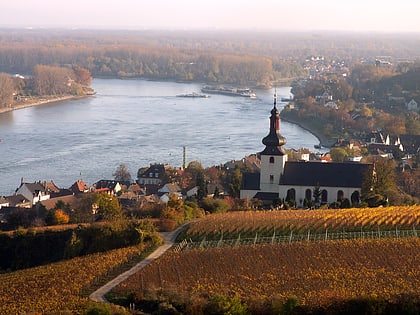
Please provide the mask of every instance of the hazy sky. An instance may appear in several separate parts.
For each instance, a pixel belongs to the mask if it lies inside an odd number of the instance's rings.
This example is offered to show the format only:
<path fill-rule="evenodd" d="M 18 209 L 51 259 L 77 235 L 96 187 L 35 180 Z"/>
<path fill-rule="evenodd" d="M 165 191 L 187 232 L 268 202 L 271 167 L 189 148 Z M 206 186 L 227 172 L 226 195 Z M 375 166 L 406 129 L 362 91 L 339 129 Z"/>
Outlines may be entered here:
<path fill-rule="evenodd" d="M 195 0 L 37 0 L 0 0 L 0 26 L 39 27 L 37 26 L 78 28 L 101 27 L 107 28 L 172 29 L 245 29 L 274 30 L 344 30 L 348 31 L 420 32 L 420 1 L 412 0 L 391 1 L 387 0 L 265 0 L 209 0 L 205 1 Z"/>

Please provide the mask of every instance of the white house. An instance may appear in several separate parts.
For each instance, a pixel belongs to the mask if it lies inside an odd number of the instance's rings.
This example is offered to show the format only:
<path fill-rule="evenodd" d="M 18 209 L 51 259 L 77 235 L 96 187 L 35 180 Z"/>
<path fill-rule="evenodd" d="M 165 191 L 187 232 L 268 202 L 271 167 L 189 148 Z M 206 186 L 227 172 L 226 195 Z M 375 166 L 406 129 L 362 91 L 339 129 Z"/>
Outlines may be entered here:
<path fill-rule="evenodd" d="M 261 157 L 261 169 L 260 173 L 244 173 L 240 197 L 247 199 L 256 198 L 262 200 L 267 205 L 277 200 L 282 199 L 286 201 L 293 201 L 299 206 L 303 206 L 304 200 L 314 200 L 314 190 L 319 188 L 321 203 L 329 204 L 346 198 L 354 204 L 360 203 L 363 176 L 369 172 L 371 168 L 372 164 L 352 163 L 327 163 L 304 161 L 287 161 L 287 155 L 284 150 L 283 145 L 286 143 L 286 139 L 280 135 L 280 121 L 279 112 L 276 106 L 276 94 L 274 100 L 274 106 L 271 112 L 269 134 L 262 141 L 266 148 L 260 153 Z"/>
<path fill-rule="evenodd" d="M 3 207 L 8 207 L 9 205 L 9 201 L 3 197 L 1 195 L 0 197 L 0 209 Z"/>
<path fill-rule="evenodd" d="M 22 195 L 34 205 L 38 202 L 50 199 L 50 194 L 44 185 L 43 185 L 40 181 L 32 183 L 28 183 L 22 182 L 20 187 L 16 190 L 16 195 Z"/>
<path fill-rule="evenodd" d="M 418 111 L 419 109 L 418 103 L 413 99 L 411 99 L 407 104 L 407 106 L 406 104 L 408 110 L 411 111 Z"/>
<path fill-rule="evenodd" d="M 338 109 L 338 105 L 333 101 L 330 101 L 326 103 L 325 102 L 324 107 L 326 107 L 334 109 Z"/>

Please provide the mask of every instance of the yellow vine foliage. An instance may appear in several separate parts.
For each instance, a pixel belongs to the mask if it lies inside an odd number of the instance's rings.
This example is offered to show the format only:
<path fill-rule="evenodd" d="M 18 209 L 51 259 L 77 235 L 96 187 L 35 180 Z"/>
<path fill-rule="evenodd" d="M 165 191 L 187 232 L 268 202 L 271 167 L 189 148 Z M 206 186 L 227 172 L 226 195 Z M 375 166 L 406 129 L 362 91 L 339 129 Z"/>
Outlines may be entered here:
<path fill-rule="evenodd" d="M 318 306 L 326 306 L 337 301 L 360 297 L 379 297 L 390 301 L 398 295 L 409 294 L 419 296 L 420 278 L 420 238 L 415 238 L 367 239 L 318 242 L 298 242 L 290 244 L 279 243 L 274 245 L 270 244 L 188 250 L 180 252 L 172 252 L 162 257 L 118 286 L 115 290 L 116 294 L 135 292 L 138 299 L 158 293 L 170 296 L 207 296 L 220 293 L 232 296 L 236 294 L 244 301 L 279 299 L 285 302 L 289 296 L 297 296 L 303 305 Z"/>
<path fill-rule="evenodd" d="M 255 233 L 271 235 L 275 231 L 277 235 L 290 233 L 291 230 L 295 233 L 323 233 L 327 228 L 329 232 L 354 231 L 367 231 L 380 229 L 384 230 L 407 229 L 419 228 L 420 224 L 420 205 L 414 206 L 398 206 L 379 208 L 362 208 L 340 209 L 312 210 L 290 210 L 268 211 L 243 211 L 231 212 L 223 214 L 212 214 L 200 220 L 191 223 L 187 232 L 186 238 L 191 238 L 197 240 L 201 240 L 204 236 L 224 234 L 224 238 L 230 237 L 235 237 L 239 234 L 243 235 Z"/>
<path fill-rule="evenodd" d="M 2 274 L 0 274 L 0 314 L 4 315 L 27 314 L 82 314 L 89 302 L 88 298 L 82 296 L 81 291 L 88 286 L 98 278 L 104 276 L 111 269 L 125 262 L 134 255 L 139 253 L 139 247 L 132 247 L 113 250 L 105 253 L 101 253 L 80 257 L 43 266 Z"/>

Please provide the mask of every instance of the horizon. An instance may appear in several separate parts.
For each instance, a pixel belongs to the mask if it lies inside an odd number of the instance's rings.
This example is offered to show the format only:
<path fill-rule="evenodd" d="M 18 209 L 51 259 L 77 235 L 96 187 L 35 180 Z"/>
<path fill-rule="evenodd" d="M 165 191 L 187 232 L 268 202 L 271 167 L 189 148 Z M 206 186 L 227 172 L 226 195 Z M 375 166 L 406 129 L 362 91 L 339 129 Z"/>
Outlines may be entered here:
<path fill-rule="evenodd" d="M 386 4 L 379 0 L 367 1 L 355 0 L 351 2 L 339 2 L 331 0 L 323 0 L 316 2 L 305 0 L 290 1 L 283 3 L 272 0 L 263 0 L 257 3 L 249 0 L 224 2 L 220 0 L 215 0 L 209 5 L 204 7 L 191 0 L 180 0 L 176 2 L 164 0 L 157 0 L 152 3 L 132 0 L 121 0 L 116 4 L 107 5 L 102 1 L 94 0 L 87 2 L 80 0 L 69 1 L 59 0 L 52 3 L 47 0 L 32 2 L 28 0 L 17 0 L 2 4 L 0 15 L 0 28 L 47 29 L 74 29 L 123 30 L 222 31 L 311 32 L 390 33 L 420 33 L 420 26 L 417 22 L 417 14 L 420 10 L 420 3 L 403 0 Z"/>

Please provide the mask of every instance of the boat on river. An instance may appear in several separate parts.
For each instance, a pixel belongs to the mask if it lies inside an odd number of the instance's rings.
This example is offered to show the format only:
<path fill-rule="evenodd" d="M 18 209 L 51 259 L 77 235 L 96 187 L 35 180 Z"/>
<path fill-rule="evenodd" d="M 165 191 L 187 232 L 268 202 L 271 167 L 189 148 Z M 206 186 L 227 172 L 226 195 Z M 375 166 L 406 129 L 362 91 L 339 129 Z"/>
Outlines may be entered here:
<path fill-rule="evenodd" d="M 293 101 L 293 97 L 291 95 L 290 97 L 286 98 L 288 97 L 283 97 L 281 98 L 281 102 L 289 102 Z"/>
<path fill-rule="evenodd" d="M 191 92 L 193 93 L 182 94 L 176 95 L 177 97 L 194 98 L 206 98 L 210 97 L 206 94 L 202 93 Z"/>
<path fill-rule="evenodd" d="M 236 88 L 221 86 L 204 86 L 201 90 L 203 93 L 218 94 L 230 96 L 236 96 L 252 98 L 256 98 L 256 95 L 251 89 L 247 88 Z"/>

